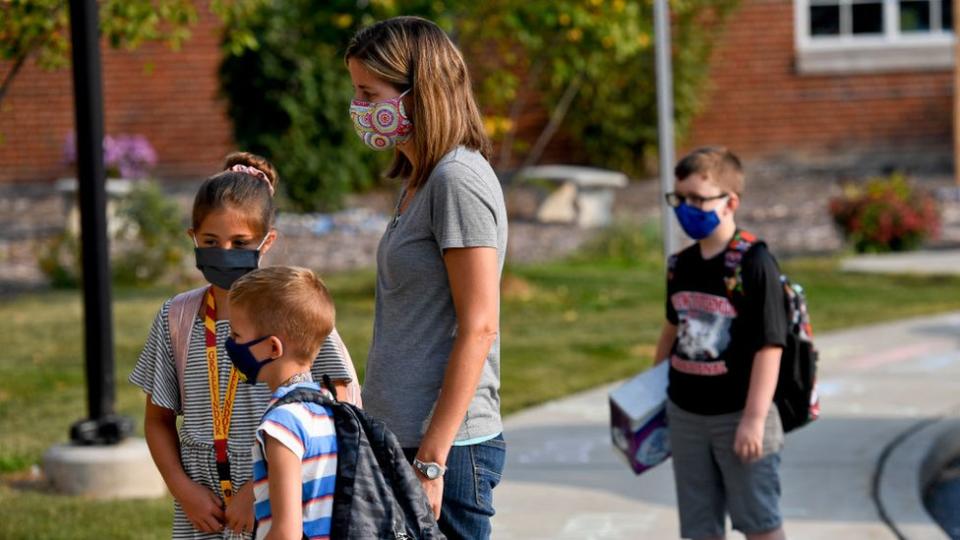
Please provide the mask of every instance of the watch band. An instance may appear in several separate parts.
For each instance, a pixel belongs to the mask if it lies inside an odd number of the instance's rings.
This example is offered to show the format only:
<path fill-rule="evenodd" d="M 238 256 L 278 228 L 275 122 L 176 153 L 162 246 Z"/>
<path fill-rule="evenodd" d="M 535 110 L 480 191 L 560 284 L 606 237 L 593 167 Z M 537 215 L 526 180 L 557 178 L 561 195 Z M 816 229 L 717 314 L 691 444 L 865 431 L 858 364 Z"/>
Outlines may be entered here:
<path fill-rule="evenodd" d="M 446 467 L 434 462 L 425 462 L 415 458 L 413 461 L 413 466 L 429 480 L 434 480 L 443 476 L 446 471 Z"/>

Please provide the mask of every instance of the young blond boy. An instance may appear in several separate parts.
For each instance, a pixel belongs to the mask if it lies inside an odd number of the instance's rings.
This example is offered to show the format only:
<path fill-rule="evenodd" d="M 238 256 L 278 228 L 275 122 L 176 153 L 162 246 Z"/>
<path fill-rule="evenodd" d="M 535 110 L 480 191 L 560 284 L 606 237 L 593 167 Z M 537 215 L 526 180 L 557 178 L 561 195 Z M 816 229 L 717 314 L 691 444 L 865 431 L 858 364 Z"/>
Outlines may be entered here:
<path fill-rule="evenodd" d="M 675 169 L 676 191 L 666 196 L 684 230 L 696 243 L 672 257 L 668 265 L 667 320 L 657 346 L 656 359 L 671 361 L 667 411 L 682 538 L 717 540 L 725 538 L 725 518 L 729 514 L 734 528 L 745 534 L 748 540 L 777 540 L 785 538 L 779 506 L 780 490 L 779 465 L 784 433 L 773 400 L 787 328 L 778 264 L 762 242 L 756 242 L 738 261 L 739 276 L 730 276 L 731 260 L 741 254 L 729 249 L 732 242 L 751 236 L 736 229 L 735 216 L 745 182 L 739 159 L 726 148 L 699 148 L 680 160 Z"/>
<path fill-rule="evenodd" d="M 231 335 L 225 346 L 233 364 L 250 383 L 265 382 L 272 391 L 272 403 L 296 388 L 322 389 L 310 378 L 311 365 L 325 339 L 334 327 L 335 311 L 332 300 L 322 281 L 309 269 L 289 267 L 268 267 L 253 271 L 238 280 L 229 291 Z M 331 410 L 318 404 L 296 402 L 270 408 L 262 418 L 253 452 L 253 472 L 257 539 L 275 539 L 328 538 L 330 534 L 332 506 L 337 467 L 337 442 Z"/>

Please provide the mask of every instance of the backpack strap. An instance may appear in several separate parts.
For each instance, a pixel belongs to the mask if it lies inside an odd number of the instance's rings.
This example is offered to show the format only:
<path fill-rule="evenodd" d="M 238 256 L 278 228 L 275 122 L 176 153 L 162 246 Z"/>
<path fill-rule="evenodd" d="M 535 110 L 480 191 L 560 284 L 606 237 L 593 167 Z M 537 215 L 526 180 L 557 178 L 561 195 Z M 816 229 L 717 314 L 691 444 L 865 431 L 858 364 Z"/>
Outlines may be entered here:
<path fill-rule="evenodd" d="M 725 271 L 724 280 L 728 299 L 732 299 L 735 292 L 743 293 L 742 266 L 742 261 L 744 256 L 758 241 L 757 237 L 748 231 L 738 229 L 728 245 L 725 254 Z"/>
<path fill-rule="evenodd" d="M 337 348 L 344 363 L 351 380 L 347 387 L 347 395 L 345 401 L 362 409 L 361 387 L 355 367 L 349 352 L 337 330 L 334 328 L 330 335 Z"/>
<path fill-rule="evenodd" d="M 168 312 L 168 324 L 179 389 L 180 405 L 181 413 L 185 408 L 185 370 L 195 317 L 202 307 L 204 295 L 209 287 L 205 286 L 178 294 L 171 300 Z"/>
<path fill-rule="evenodd" d="M 676 267 L 678 262 L 679 256 L 678 254 L 673 254 L 668 257 L 666 265 L 667 273 L 667 282 L 670 283 L 673 281 L 675 274 Z"/>
<path fill-rule="evenodd" d="M 271 404 L 269 408 L 264 412 L 264 417 L 271 411 L 283 405 L 294 403 L 315 403 L 322 406 L 329 407 L 333 407 L 341 403 L 332 398 L 324 392 L 311 388 L 300 387 L 292 390 Z"/>

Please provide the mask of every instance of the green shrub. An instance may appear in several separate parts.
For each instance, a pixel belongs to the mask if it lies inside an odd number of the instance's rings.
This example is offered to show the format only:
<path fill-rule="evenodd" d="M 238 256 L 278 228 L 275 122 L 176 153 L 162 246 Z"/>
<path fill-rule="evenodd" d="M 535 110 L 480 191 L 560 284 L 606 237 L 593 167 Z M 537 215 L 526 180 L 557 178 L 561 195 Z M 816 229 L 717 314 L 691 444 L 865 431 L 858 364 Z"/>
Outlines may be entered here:
<path fill-rule="evenodd" d="M 936 237 L 939 232 L 940 222 L 939 210 L 935 200 L 931 194 L 909 183 L 903 174 L 896 173 L 888 177 L 873 179 L 863 186 L 847 185 L 843 196 L 831 200 L 829 208 L 835 222 L 858 252 L 877 252 L 902 251 L 916 249 L 927 239 Z"/>
<path fill-rule="evenodd" d="M 182 278 L 183 260 L 191 245 L 185 235 L 180 207 L 175 202 L 164 195 L 158 185 L 152 182 L 141 182 L 136 185 L 128 196 L 119 203 L 115 218 L 120 224 L 115 234 L 110 238 L 112 275 L 114 283 L 120 285 L 149 285 L 165 279 L 178 280 Z M 59 288 L 72 288 L 80 285 L 82 277 L 80 241 L 71 231 L 63 231 L 42 247 L 38 259 L 38 264 L 53 286 Z"/>
<path fill-rule="evenodd" d="M 235 139 L 241 148 L 264 155 L 276 164 L 281 174 L 281 187 L 289 204 L 297 210 L 310 211 L 335 209 L 341 204 L 343 195 L 372 186 L 380 176 L 391 156 L 386 152 L 375 152 L 365 147 L 356 135 L 349 116 L 349 107 L 354 91 L 343 58 L 346 45 L 360 26 L 397 14 L 392 2 L 373 2 L 337 1 L 320 3 L 309 0 L 281 0 L 267 3 L 251 15 L 246 22 L 258 42 L 256 49 L 225 57 L 220 69 L 221 88 L 228 100 L 228 113 L 233 121 Z M 404 13 L 432 15 L 430 8 L 417 9 L 416 2 L 408 2 Z"/>
<path fill-rule="evenodd" d="M 119 284 L 130 285 L 142 285 L 155 283 L 166 277 L 179 279 L 185 255 L 190 250 L 190 243 L 186 235 L 180 207 L 163 193 L 155 182 L 140 183 L 122 203 L 118 211 L 118 217 L 123 225 L 118 234 L 120 241 L 118 256 L 114 258 L 113 269 L 114 280 Z"/>
<path fill-rule="evenodd" d="M 81 270 L 80 266 L 81 262 L 80 246 L 78 238 L 68 230 L 53 237 L 41 247 L 38 256 L 38 265 L 41 271 L 48 279 L 54 288 L 74 288 L 79 285 Z"/>
<path fill-rule="evenodd" d="M 643 223 L 618 222 L 602 230 L 582 247 L 574 257 L 574 260 L 596 263 L 605 262 L 633 266 L 662 265 L 663 255 L 662 238 L 657 223 L 648 221 Z"/>

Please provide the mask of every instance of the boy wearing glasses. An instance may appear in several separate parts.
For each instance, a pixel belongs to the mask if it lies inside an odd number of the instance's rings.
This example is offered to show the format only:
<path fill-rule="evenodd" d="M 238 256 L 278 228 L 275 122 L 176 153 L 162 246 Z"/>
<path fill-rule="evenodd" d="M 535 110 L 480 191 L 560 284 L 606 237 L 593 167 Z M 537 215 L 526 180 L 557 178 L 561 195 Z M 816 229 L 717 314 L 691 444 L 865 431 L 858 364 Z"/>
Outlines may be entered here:
<path fill-rule="evenodd" d="M 709 147 L 697 149 L 682 159 L 675 168 L 676 191 L 666 196 L 686 234 L 698 242 L 671 257 L 668 264 L 667 319 L 657 346 L 656 361 L 670 360 L 667 412 L 682 537 L 698 540 L 724 539 L 726 515 L 730 515 L 733 528 L 745 534 L 748 540 L 776 540 L 785 538 L 779 506 L 780 486 L 778 469 L 783 440 L 782 425 L 773 398 L 777 383 L 781 354 L 788 332 L 779 268 L 764 244 L 736 227 L 735 218 L 745 181 L 739 159 L 726 148 Z M 745 254 L 730 248 L 743 239 L 754 244 Z"/>

